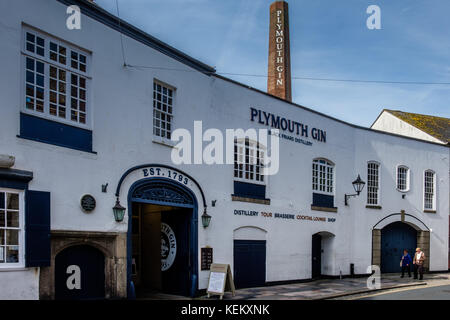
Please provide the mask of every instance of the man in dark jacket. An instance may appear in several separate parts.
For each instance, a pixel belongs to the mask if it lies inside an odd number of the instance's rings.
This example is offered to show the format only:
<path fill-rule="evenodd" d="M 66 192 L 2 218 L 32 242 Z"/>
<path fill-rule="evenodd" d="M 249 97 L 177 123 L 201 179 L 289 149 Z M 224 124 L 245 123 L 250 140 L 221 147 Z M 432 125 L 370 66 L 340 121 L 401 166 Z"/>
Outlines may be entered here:
<path fill-rule="evenodd" d="M 408 255 L 408 250 L 404 249 L 404 251 L 403 255 L 401 259 L 401 265 L 402 273 L 401 278 L 403 278 L 406 270 L 408 271 L 408 276 L 411 277 L 411 271 L 410 267 L 411 267 L 412 260 L 409 254 Z"/>

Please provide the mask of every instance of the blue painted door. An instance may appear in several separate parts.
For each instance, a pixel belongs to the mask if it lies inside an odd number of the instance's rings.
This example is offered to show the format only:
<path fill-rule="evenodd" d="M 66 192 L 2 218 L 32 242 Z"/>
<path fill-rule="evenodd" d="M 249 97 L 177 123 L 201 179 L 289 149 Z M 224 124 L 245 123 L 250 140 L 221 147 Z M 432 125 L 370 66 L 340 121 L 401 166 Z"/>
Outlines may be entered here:
<path fill-rule="evenodd" d="M 68 300 L 73 299 L 105 299 L 105 258 L 102 252 L 92 246 L 86 245 L 79 245 L 65 249 L 56 256 L 55 263 L 55 298 Z"/>
<path fill-rule="evenodd" d="M 234 281 L 236 288 L 258 287 L 265 285 L 266 267 L 266 241 L 262 240 L 234 240 Z"/>
<path fill-rule="evenodd" d="M 400 262 L 404 249 L 408 250 L 409 254 L 413 257 L 417 242 L 417 231 L 406 223 L 396 222 L 386 226 L 381 232 L 381 272 L 386 273 L 393 273 L 401 271 Z"/>

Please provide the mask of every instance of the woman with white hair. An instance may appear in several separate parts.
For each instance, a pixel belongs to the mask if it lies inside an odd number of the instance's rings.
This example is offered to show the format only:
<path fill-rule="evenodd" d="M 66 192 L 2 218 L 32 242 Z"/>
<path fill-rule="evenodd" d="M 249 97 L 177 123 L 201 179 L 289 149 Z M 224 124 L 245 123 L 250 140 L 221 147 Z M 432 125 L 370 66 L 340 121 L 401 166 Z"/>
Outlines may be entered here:
<path fill-rule="evenodd" d="M 414 279 L 417 279 L 418 272 L 420 276 L 419 280 L 423 280 L 423 270 L 424 262 L 426 258 L 424 252 L 422 252 L 420 248 L 416 248 L 416 250 L 413 261 L 414 269 Z"/>

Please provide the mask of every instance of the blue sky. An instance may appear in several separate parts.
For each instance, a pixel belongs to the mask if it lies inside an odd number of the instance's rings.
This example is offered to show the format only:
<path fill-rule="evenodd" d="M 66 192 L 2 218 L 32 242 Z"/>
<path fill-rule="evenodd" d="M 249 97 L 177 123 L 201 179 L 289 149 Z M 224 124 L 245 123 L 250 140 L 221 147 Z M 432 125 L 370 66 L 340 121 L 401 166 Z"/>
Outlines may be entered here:
<path fill-rule="evenodd" d="M 303 77 L 392 81 L 450 82 L 450 0 L 289 0 L 292 77 Z M 118 0 L 121 18 L 182 51 L 216 68 L 218 72 L 267 75 L 269 7 L 272 1 L 264 0 Z M 450 85 L 367 84 L 363 83 L 292 80 L 292 89 L 294 102 L 349 122 L 369 127 L 383 108 L 450 117 Z M 377 4 L 381 9 L 381 30 L 369 30 L 366 26 L 367 6 Z M 226 76 L 235 80 L 266 91 L 266 79 L 260 77 Z M 116 15 L 116 0 L 96 0 L 97 4 Z"/>

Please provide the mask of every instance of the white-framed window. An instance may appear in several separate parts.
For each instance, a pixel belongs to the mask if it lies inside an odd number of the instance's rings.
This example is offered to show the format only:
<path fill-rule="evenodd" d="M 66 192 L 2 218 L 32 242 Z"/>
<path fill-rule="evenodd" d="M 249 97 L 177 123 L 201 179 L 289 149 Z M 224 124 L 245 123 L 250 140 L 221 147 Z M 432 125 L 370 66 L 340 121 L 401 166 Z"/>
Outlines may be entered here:
<path fill-rule="evenodd" d="M 91 79 L 88 73 L 90 65 L 90 54 L 79 48 L 31 28 L 23 26 L 23 47 L 22 54 L 24 69 L 24 101 L 22 111 L 52 120 L 66 123 L 75 126 L 86 128 L 90 128 L 91 124 L 88 94 Z"/>
<path fill-rule="evenodd" d="M 0 189 L 0 269 L 6 267 L 24 267 L 24 217 L 23 196 L 23 192 L 9 189 Z"/>
<path fill-rule="evenodd" d="M 379 170 L 380 166 L 379 163 L 373 161 L 369 161 L 367 167 L 367 204 L 370 205 L 379 205 L 380 201 L 379 202 L 380 193 L 379 195 L 380 181 Z"/>
<path fill-rule="evenodd" d="M 173 112 L 175 93 L 175 88 L 168 85 L 162 83 L 154 79 L 153 88 L 153 135 L 159 137 L 164 138 L 171 139 L 172 128 Z"/>
<path fill-rule="evenodd" d="M 313 191 L 324 194 L 333 195 L 334 193 L 334 165 L 331 161 L 324 159 L 314 159 L 312 165 L 312 187 Z"/>
<path fill-rule="evenodd" d="M 264 156 L 265 148 L 256 142 L 247 138 L 245 139 L 235 139 L 234 148 L 234 175 L 235 179 L 259 184 L 265 184 L 265 177 L 263 173 L 264 165 Z"/>
<path fill-rule="evenodd" d="M 403 165 L 399 165 L 397 168 L 397 179 L 396 177 L 397 190 L 404 192 L 408 191 L 410 187 L 410 172 L 409 168 Z"/>
<path fill-rule="evenodd" d="M 426 170 L 424 173 L 424 209 L 427 210 L 435 210 L 435 193 L 436 195 L 435 188 L 435 172 L 432 170 Z"/>

